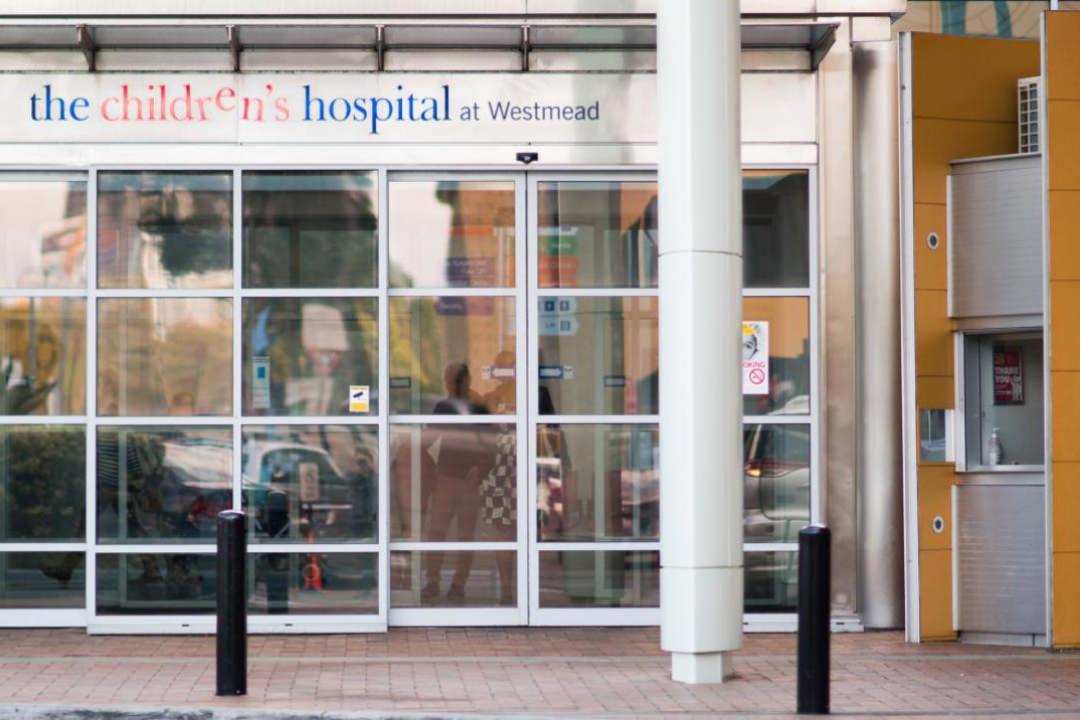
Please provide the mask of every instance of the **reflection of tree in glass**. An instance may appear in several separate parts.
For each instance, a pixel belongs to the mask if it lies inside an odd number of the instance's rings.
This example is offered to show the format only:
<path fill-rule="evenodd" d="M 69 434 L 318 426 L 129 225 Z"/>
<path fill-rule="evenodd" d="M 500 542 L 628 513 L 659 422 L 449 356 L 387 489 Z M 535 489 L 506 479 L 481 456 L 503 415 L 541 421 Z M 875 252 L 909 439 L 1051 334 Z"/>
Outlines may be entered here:
<path fill-rule="evenodd" d="M 0 487 L 0 505 L 3 509 L 3 539 L 23 541 L 58 540 L 82 541 L 84 532 L 85 436 L 82 428 L 13 426 L 0 434 L 0 467 L 3 471 Z"/>
<path fill-rule="evenodd" d="M 231 265 L 231 229 L 228 222 L 231 217 L 230 195 L 217 191 L 201 192 L 182 187 L 173 186 L 157 191 L 139 193 L 137 227 L 146 234 L 160 238 L 161 263 L 168 274 L 176 277 L 218 270 L 228 270 Z"/>
<path fill-rule="evenodd" d="M 441 397 L 443 392 L 443 354 L 437 320 L 437 298 L 391 298 L 390 313 L 391 357 L 390 364 L 392 375 L 403 375 L 418 387 L 406 389 L 396 400 L 392 409 L 397 412 L 429 412 L 435 400 Z M 422 407 L 415 407 L 414 402 L 419 402 Z M 419 399 L 410 401 L 410 397 Z"/>
<path fill-rule="evenodd" d="M 244 183 L 244 284 L 249 287 L 370 287 L 377 285 L 377 226 L 370 173 L 299 172 L 247 173 Z"/>
<path fill-rule="evenodd" d="M 98 210 L 98 277 L 102 287 L 226 287 L 231 284 L 232 214 L 231 174 L 188 172 L 106 172 L 99 175 Z"/>
<path fill-rule="evenodd" d="M 81 543 L 85 538 L 85 436 L 82 428 L 54 428 L 14 426 L 0 434 L 0 468 L 4 469 L 0 482 L 0 507 L 4 508 L 0 536 L 5 540 L 30 542 L 64 540 Z M 83 565 L 83 553 L 42 554 L 38 568 L 44 575 L 58 581 L 63 588 L 67 587 L 77 569 Z"/>

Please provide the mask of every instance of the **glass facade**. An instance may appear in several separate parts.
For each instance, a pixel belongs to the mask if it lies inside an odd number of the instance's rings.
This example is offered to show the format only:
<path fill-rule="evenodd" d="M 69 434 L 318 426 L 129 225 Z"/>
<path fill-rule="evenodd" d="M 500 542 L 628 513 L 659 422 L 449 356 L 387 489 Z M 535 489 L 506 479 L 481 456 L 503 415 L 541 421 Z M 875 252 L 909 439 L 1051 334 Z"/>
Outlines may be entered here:
<path fill-rule="evenodd" d="M 101 171 L 78 177 L 0 179 L 0 255 L 0 437 L 0 609 L 87 610 L 90 624 L 151 615 L 167 623 L 214 612 L 216 513 L 240 507 L 248 513 L 250 613 L 271 616 L 349 616 L 374 624 L 512 623 L 580 621 L 656 622 L 659 603 L 660 481 L 657 182 L 639 174 L 414 173 L 367 170 Z M 744 173 L 745 234 L 744 350 L 763 362 L 768 381 L 743 390 L 747 611 L 784 614 L 793 611 L 798 530 L 809 522 L 817 469 L 811 172 L 773 169 Z"/>
<path fill-rule="evenodd" d="M 743 400 L 745 591 L 746 613 L 791 613 L 796 611 L 798 531 L 810 523 L 816 459 L 815 440 L 815 360 L 817 351 L 813 324 L 815 300 L 812 284 L 815 251 L 810 221 L 811 175 L 806 171 L 761 170 L 744 172 L 744 246 L 743 351 L 744 365 L 759 370 L 760 378 L 744 377 Z"/>

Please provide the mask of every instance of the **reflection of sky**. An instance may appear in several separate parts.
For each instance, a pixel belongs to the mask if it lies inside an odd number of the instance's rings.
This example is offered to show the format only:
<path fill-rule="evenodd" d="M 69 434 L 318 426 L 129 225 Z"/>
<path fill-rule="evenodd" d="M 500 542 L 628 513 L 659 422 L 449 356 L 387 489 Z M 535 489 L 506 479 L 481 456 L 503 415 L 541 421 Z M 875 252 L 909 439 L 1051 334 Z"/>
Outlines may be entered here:
<path fill-rule="evenodd" d="M 433 184 L 431 197 L 421 205 L 407 208 L 397 208 L 393 214 L 394 234 L 404 238 L 422 240 L 423 253 L 413 253 L 407 258 L 392 258 L 393 263 L 410 277 L 413 287 L 441 287 L 446 285 L 446 263 L 449 249 L 453 210 L 451 206 L 435 197 L 434 191 L 437 186 Z M 403 195 L 401 202 L 416 195 Z M 391 202 L 395 197 L 391 193 Z"/>
<path fill-rule="evenodd" d="M 5 183 L 0 192 L 0 278 L 5 286 L 17 285 L 28 286 L 42 284 L 42 248 L 44 236 L 59 229 L 64 219 L 69 188 L 68 183 Z"/>

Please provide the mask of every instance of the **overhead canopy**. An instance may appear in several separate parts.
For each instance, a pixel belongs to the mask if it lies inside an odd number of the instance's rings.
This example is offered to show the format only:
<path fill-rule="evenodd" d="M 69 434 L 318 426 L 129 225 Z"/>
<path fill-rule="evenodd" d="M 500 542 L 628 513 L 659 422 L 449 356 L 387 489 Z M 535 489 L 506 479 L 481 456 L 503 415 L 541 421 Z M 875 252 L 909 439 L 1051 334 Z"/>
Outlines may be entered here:
<path fill-rule="evenodd" d="M 271 24 L 249 23 L 223 24 L 54 24 L 0 25 L 0 50 L 82 50 L 90 70 L 94 69 L 96 51 L 116 49 L 217 49 L 232 52 L 234 69 L 239 70 L 239 54 L 246 49 L 369 49 L 382 55 L 386 50 L 423 49 L 518 50 L 525 60 L 531 50 L 655 50 L 657 29 L 652 25 L 445 24 L 441 25 L 407 24 Z M 784 49 L 806 51 L 810 56 L 810 68 L 814 70 L 834 42 L 836 25 L 831 23 L 808 23 L 800 24 L 742 24 L 743 49 Z"/>

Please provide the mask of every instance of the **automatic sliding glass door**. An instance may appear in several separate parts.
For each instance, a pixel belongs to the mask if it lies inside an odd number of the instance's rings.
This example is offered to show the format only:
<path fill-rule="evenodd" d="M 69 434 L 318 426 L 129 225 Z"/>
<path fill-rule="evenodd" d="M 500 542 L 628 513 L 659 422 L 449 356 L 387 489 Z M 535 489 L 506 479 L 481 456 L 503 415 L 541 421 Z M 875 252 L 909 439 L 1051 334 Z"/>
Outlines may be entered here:
<path fill-rule="evenodd" d="M 659 502 L 657 186 L 653 176 L 530 175 L 530 437 L 533 441 L 531 493 L 536 518 L 531 525 L 530 623 L 536 624 L 646 624 L 659 622 Z"/>
<path fill-rule="evenodd" d="M 525 530 L 527 516 L 519 486 L 526 473 L 525 382 L 521 382 L 526 347 L 524 281 L 524 178 L 520 175 L 401 175 L 392 175 L 389 183 L 390 525 L 391 624 L 476 625 L 522 624 L 527 622 Z"/>

